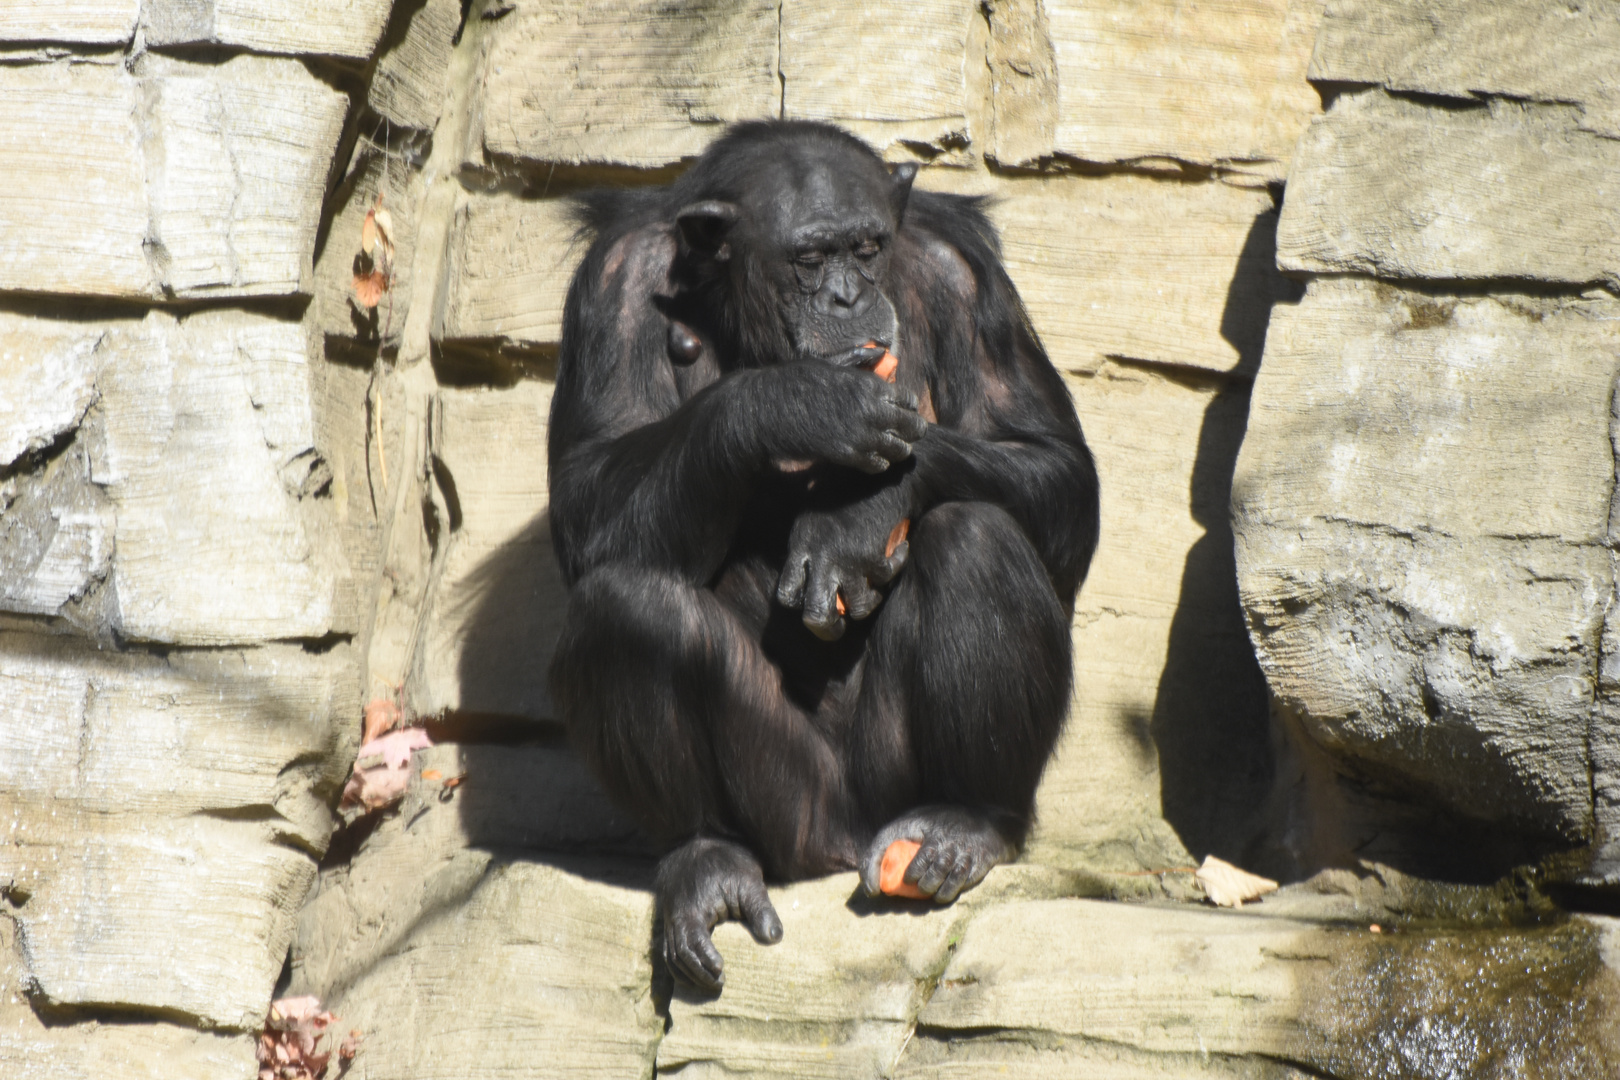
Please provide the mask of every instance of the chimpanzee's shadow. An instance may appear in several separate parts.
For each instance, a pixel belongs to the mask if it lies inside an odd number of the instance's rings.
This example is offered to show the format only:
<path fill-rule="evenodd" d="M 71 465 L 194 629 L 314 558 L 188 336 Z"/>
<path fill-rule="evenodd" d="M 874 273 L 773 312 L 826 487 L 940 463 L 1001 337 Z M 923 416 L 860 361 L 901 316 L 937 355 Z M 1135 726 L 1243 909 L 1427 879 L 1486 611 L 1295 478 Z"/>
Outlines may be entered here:
<path fill-rule="evenodd" d="M 609 798 L 568 743 L 547 689 L 547 671 L 566 611 L 567 591 L 552 548 L 548 513 L 536 516 L 515 538 L 486 555 L 458 584 L 458 609 L 446 614 L 463 629 L 457 670 L 462 706 L 441 725 L 444 737 L 460 743 L 465 780 L 453 793 L 468 843 L 515 861 L 540 861 L 595 879 L 647 887 L 656 847 Z M 604 861 L 580 856 L 614 856 Z"/>

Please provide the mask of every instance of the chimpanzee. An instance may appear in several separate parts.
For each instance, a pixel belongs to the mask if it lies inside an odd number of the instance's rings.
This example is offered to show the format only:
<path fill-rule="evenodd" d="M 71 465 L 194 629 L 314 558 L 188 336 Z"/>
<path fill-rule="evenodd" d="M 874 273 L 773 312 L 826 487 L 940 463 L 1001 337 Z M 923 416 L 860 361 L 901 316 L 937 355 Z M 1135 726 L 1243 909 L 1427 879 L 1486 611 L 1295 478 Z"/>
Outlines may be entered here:
<path fill-rule="evenodd" d="M 1017 854 L 1032 818 L 1037 784 L 1066 717 L 1072 674 L 1069 618 L 1098 536 L 1097 476 L 1072 404 L 1000 262 L 998 240 L 980 199 L 912 190 L 915 165 L 892 167 L 850 133 L 818 122 L 758 121 L 734 125 L 667 187 L 586 193 L 577 203 L 590 244 L 567 296 L 549 438 L 552 538 L 572 594 L 550 675 L 555 700 L 578 748 L 611 794 L 672 847 L 656 873 L 665 955 L 673 971 L 712 991 L 724 982 L 712 926 L 740 918 L 763 943 L 783 933 L 763 884 L 858 867 L 866 891 L 877 892 L 880 857 L 897 837 L 921 842 L 906 879 L 943 904 Z M 887 352 L 899 361 L 892 385 L 871 368 Z"/>

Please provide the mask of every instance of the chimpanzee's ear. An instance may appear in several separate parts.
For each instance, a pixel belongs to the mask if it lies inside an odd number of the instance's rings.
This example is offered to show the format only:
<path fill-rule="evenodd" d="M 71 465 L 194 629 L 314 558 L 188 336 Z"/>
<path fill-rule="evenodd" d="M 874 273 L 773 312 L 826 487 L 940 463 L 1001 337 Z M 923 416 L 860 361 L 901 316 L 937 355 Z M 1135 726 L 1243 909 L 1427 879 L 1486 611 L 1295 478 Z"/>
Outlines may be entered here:
<path fill-rule="evenodd" d="M 739 214 L 738 207 L 728 202 L 709 200 L 689 205 L 678 212 L 676 220 L 685 248 L 700 256 L 722 262 L 730 259 L 730 249 L 726 239 Z"/>
<path fill-rule="evenodd" d="M 916 163 L 907 162 L 895 165 L 891 171 L 891 198 L 896 220 L 903 218 L 912 184 L 920 168 Z"/>

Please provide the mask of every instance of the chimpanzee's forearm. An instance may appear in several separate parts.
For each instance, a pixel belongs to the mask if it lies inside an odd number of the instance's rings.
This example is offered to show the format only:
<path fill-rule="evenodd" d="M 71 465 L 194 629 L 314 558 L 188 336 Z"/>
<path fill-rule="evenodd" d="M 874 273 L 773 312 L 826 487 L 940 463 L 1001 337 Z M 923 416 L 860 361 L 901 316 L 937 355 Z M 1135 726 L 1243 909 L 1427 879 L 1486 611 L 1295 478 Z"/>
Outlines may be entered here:
<path fill-rule="evenodd" d="M 621 562 L 670 570 L 697 584 L 713 576 L 728 550 L 754 479 L 768 462 L 728 379 L 692 397 L 670 415 L 614 437 L 583 440 L 555 455 L 551 486 L 551 523 L 558 556 L 569 582 L 598 565 Z"/>
<path fill-rule="evenodd" d="M 907 481 L 915 514 L 947 501 L 966 500 L 989 502 L 1001 506 L 1020 523 L 1047 568 L 1060 595 L 1071 596 L 1082 578 L 1097 542 L 1098 488 L 1094 462 L 1084 443 L 1046 434 L 1005 441 L 983 439 L 935 424 L 914 447 L 914 459 Z"/>

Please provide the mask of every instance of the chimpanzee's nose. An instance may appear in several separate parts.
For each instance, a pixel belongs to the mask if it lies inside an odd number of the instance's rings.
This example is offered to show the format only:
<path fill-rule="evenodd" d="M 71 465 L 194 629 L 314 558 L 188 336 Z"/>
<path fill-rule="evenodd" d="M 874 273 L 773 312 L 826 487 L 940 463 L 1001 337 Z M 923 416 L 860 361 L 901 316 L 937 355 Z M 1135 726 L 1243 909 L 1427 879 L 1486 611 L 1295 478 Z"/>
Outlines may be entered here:
<path fill-rule="evenodd" d="M 828 284 L 833 302 L 833 314 L 843 316 L 854 314 L 853 310 L 861 299 L 864 291 L 860 275 L 852 268 L 831 274 Z"/>

